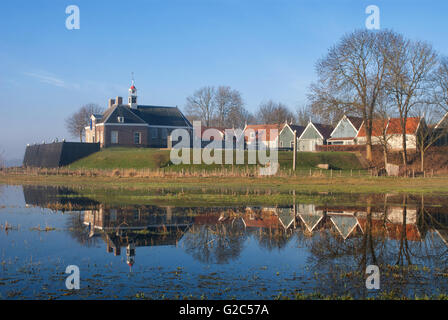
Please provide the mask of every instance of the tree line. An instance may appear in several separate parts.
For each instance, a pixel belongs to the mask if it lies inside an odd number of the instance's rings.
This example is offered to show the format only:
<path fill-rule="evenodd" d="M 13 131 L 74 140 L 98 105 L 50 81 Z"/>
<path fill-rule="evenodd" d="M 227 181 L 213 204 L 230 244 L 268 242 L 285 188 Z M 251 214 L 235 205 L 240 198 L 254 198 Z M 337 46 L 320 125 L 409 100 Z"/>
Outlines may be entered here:
<path fill-rule="evenodd" d="M 410 116 L 423 116 L 431 128 L 448 110 L 448 58 L 440 56 L 430 44 L 424 41 L 408 39 L 403 35 L 390 30 L 357 30 L 343 36 L 315 65 L 317 80 L 310 86 L 306 105 L 296 107 L 294 112 L 285 104 L 271 100 L 262 102 L 252 114 L 246 107 L 241 92 L 228 86 L 205 86 L 194 91 L 187 99 L 183 110 L 190 121 L 199 120 L 206 127 L 243 128 L 246 123 L 253 124 L 261 123 L 278 124 L 286 122 L 305 126 L 310 120 L 334 125 L 345 114 L 363 118 L 366 132 L 366 150 L 368 160 L 372 160 L 372 131 L 375 121 L 392 117 L 399 117 L 401 126 L 403 150 L 403 164 L 407 164 L 408 157 L 406 135 L 406 125 Z M 83 128 L 89 124 L 88 115 L 103 111 L 98 105 L 90 104 L 83 107 L 66 120 L 67 128 L 73 136 L 79 136 L 82 141 Z M 438 139 L 431 130 L 425 130 L 425 136 L 419 137 L 420 150 L 423 152 Z"/>
<path fill-rule="evenodd" d="M 212 86 L 204 86 L 196 91 L 186 99 L 186 105 L 184 110 L 187 118 L 191 121 L 201 121 L 204 126 L 209 127 L 213 126 L 227 128 L 243 128 L 246 123 L 253 124 L 258 124 L 267 123 L 272 124 L 296 121 L 296 117 L 285 104 L 271 100 L 266 101 L 261 103 L 256 111 L 252 113 L 247 110 L 241 94 L 239 91 L 228 86 L 219 86 L 216 88 Z"/>
<path fill-rule="evenodd" d="M 441 57 L 430 44 L 424 41 L 408 39 L 401 34 L 388 30 L 377 31 L 359 30 L 346 35 L 328 51 L 327 55 L 317 62 L 316 69 L 318 80 L 312 84 L 309 97 L 311 111 L 318 114 L 332 122 L 343 114 L 350 114 L 362 117 L 365 125 L 367 142 L 366 148 L 368 160 L 372 160 L 372 132 L 374 121 L 395 117 L 399 117 L 402 134 L 403 163 L 406 167 L 408 160 L 406 134 L 407 120 L 413 116 L 425 117 L 427 124 L 434 125 L 448 110 L 448 105 L 446 100 L 448 83 L 447 62 L 446 58 Z M 428 136 L 419 138 L 420 151 L 436 141 L 433 130 L 425 130 Z"/>
<path fill-rule="evenodd" d="M 327 54 L 316 62 L 317 81 L 311 84 L 308 96 L 308 104 L 297 108 L 294 115 L 285 104 L 271 101 L 261 103 L 252 116 L 247 110 L 243 116 L 238 116 L 236 121 L 229 116 L 230 107 L 224 108 L 219 106 L 232 106 L 232 95 L 221 95 L 219 88 L 207 87 L 200 89 L 187 99 L 187 116 L 195 120 L 201 120 L 205 126 L 243 126 L 242 122 L 275 124 L 287 121 L 300 125 L 305 125 L 311 120 L 335 125 L 344 114 L 361 117 L 364 121 L 366 133 L 366 149 L 367 159 L 372 160 L 372 131 L 375 123 L 384 123 L 383 137 L 378 137 L 384 149 L 386 163 L 390 136 L 386 134 L 386 120 L 393 116 L 400 119 L 403 151 L 402 156 L 404 165 L 408 164 L 408 149 L 406 135 L 407 122 L 410 117 L 423 117 L 429 127 L 419 131 L 416 142 L 422 157 L 422 171 L 424 152 L 439 139 L 441 135 L 447 134 L 446 130 L 435 131 L 434 126 L 448 110 L 448 58 L 440 56 L 430 44 L 424 41 L 408 39 L 403 35 L 390 30 L 375 31 L 367 30 L 357 30 L 344 36 L 329 49 Z M 239 91 L 224 87 L 238 97 L 238 110 L 245 110 Z M 229 101 L 220 105 L 217 101 Z"/>

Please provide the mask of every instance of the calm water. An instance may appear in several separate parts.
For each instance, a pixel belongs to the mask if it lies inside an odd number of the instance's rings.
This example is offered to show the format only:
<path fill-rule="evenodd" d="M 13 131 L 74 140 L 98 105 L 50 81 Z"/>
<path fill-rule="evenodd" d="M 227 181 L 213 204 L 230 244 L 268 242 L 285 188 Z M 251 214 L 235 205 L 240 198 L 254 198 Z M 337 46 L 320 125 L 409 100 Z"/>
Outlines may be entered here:
<path fill-rule="evenodd" d="M 80 299 L 148 298 L 269 299 L 281 296 L 296 297 L 312 297 L 349 295 L 354 298 L 404 296 L 409 297 L 448 294 L 448 207 L 443 204 L 448 198 L 408 195 L 380 195 L 362 205 L 342 205 L 291 202 L 287 207 L 201 207 L 189 208 L 147 205 L 115 205 L 80 196 L 75 190 L 51 187 L 0 186 L 0 298 L 5 299 Z M 365 286 L 365 266 L 372 264 L 380 266 L 381 281 L 379 290 L 367 290 Z M 68 265 L 76 265 L 80 268 L 81 290 L 69 291 L 65 285 L 66 275 L 65 270 Z"/>

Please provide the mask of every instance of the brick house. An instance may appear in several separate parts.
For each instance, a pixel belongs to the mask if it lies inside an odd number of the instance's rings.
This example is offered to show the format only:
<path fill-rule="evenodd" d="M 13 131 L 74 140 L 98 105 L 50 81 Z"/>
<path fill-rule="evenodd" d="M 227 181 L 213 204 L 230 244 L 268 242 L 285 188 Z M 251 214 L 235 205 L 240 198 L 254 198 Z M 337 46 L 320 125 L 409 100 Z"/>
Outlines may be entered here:
<path fill-rule="evenodd" d="M 104 114 L 92 114 L 90 118 L 90 125 L 85 128 L 86 142 L 99 142 L 101 147 L 121 146 L 146 147 L 163 148 L 167 147 L 167 139 L 173 130 L 178 129 L 186 129 L 191 130 L 192 126 L 191 124 L 177 107 L 173 107 L 146 105 L 141 105 L 137 104 L 137 90 L 133 82 L 129 90 L 128 104 L 123 104 L 122 96 L 115 99 L 109 99 L 108 107 Z"/>
<path fill-rule="evenodd" d="M 244 139 L 245 139 L 246 146 L 253 146 L 258 149 L 258 140 L 267 148 L 278 148 L 278 135 L 285 125 L 285 123 L 281 124 L 266 124 L 248 125 L 246 124 L 243 130 Z"/>

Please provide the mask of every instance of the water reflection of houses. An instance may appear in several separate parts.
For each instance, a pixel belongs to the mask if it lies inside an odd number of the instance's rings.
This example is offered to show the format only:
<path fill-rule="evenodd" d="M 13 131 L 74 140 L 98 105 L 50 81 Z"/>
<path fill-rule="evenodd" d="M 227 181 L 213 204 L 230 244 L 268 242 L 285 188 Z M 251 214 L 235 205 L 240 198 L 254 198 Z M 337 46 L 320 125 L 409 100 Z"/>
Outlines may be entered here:
<path fill-rule="evenodd" d="M 121 248 L 126 247 L 127 262 L 131 267 L 135 261 L 136 247 L 176 245 L 184 233 L 193 222 L 193 216 L 182 214 L 175 214 L 172 207 L 163 207 L 149 206 L 114 208 L 100 204 L 97 210 L 90 210 L 84 211 L 84 223 L 88 228 L 90 237 L 98 235 L 104 237 L 106 244 L 106 251 L 117 256 L 121 255 Z"/>
<path fill-rule="evenodd" d="M 427 234 L 436 235 L 435 239 L 440 239 L 440 246 L 448 246 L 448 216 L 446 206 L 423 206 L 421 201 L 414 199 L 412 204 L 398 205 L 402 199 L 371 199 L 377 206 L 346 206 L 303 204 L 295 204 L 288 206 L 266 207 L 204 208 L 181 208 L 135 205 L 115 207 L 83 197 L 74 191 L 63 187 L 33 187 L 23 186 L 26 204 L 60 210 L 82 210 L 84 214 L 78 228 L 70 228 L 74 234 L 92 240 L 102 238 L 106 244 L 107 251 L 118 256 L 125 250 L 128 264 L 134 265 L 136 251 L 139 247 L 162 246 L 175 246 L 181 243 L 182 247 L 196 259 L 209 263 L 226 263 L 239 256 L 247 238 L 252 237 L 264 248 L 270 250 L 286 246 L 295 234 L 314 235 L 330 231 L 332 238 L 347 241 L 360 236 L 369 235 L 378 238 L 400 241 L 404 240 L 416 242 L 425 240 Z M 386 200 L 382 206 L 378 206 L 379 200 Z"/>
<path fill-rule="evenodd" d="M 247 208 L 245 213 L 242 217 L 244 224 L 249 230 L 254 228 L 291 230 L 292 229 L 310 234 L 324 230 L 332 230 L 344 240 L 368 232 L 375 236 L 382 236 L 391 240 L 405 239 L 411 241 L 422 241 L 434 221 L 426 221 L 422 218 L 425 216 L 420 207 L 404 206 L 388 206 L 384 208 L 374 207 L 317 206 L 313 204 L 297 204 L 291 207 L 281 208 L 277 207 Z M 446 239 L 445 229 L 448 224 L 448 221 L 441 221 L 438 234 Z M 439 219 L 446 219 L 447 214 L 442 214 Z M 434 220 L 434 215 L 430 214 L 429 216 Z"/>
<path fill-rule="evenodd" d="M 354 235 L 368 232 L 375 236 L 383 236 L 392 240 L 397 240 L 403 237 L 411 241 L 418 241 L 422 239 L 422 231 L 417 224 L 417 216 L 419 212 L 417 208 L 409 208 L 398 206 L 392 206 L 384 208 L 374 207 L 356 207 L 333 206 L 329 207 L 317 207 L 317 211 L 323 211 L 326 222 L 325 226 L 334 230 L 345 240 Z"/>
<path fill-rule="evenodd" d="M 282 248 L 289 242 L 293 234 L 292 231 L 296 227 L 295 206 L 290 206 L 286 207 L 246 207 L 241 215 L 241 219 L 245 228 L 246 233 L 255 235 L 258 242 L 264 248 L 269 250 Z"/>

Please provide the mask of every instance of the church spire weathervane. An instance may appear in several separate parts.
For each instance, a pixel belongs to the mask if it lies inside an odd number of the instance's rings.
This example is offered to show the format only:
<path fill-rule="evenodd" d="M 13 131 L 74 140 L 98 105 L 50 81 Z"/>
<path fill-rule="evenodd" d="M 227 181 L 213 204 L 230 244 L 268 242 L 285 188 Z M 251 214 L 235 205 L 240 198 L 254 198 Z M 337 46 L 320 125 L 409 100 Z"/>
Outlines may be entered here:
<path fill-rule="evenodd" d="M 134 72 L 131 73 L 132 82 L 131 86 L 129 89 L 128 103 L 129 107 L 133 109 L 137 108 L 137 90 L 135 86 L 134 76 Z"/>

